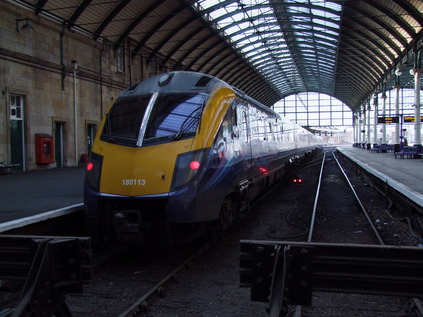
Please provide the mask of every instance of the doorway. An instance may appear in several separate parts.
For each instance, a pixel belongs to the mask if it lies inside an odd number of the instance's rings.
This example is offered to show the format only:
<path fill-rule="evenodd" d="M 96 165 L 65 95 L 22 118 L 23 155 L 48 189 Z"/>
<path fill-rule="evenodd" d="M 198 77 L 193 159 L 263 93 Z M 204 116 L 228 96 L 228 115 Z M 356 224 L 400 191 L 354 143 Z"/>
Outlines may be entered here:
<path fill-rule="evenodd" d="M 11 94 L 9 95 L 10 131 L 10 142 L 11 164 L 13 164 L 13 171 L 25 171 L 25 153 L 24 130 L 24 96 Z"/>
<path fill-rule="evenodd" d="M 64 123 L 62 122 L 56 122 L 55 125 L 55 134 L 54 138 L 55 142 L 55 160 L 58 168 L 64 167 Z"/>

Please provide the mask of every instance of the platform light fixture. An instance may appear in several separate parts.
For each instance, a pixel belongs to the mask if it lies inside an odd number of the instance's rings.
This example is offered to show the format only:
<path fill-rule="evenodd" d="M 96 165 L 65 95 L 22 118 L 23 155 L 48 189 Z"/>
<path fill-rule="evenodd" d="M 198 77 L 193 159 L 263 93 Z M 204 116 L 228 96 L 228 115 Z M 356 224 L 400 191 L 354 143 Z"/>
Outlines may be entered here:
<path fill-rule="evenodd" d="M 28 19 L 29 18 L 25 18 L 21 19 L 16 19 L 16 31 L 19 32 L 19 22 L 25 21 L 26 22 L 22 25 L 21 30 L 26 31 L 33 31 L 33 28 L 31 24 L 29 24 Z"/>
<path fill-rule="evenodd" d="M 395 71 L 395 75 L 397 76 L 401 76 L 402 75 L 402 71 L 401 71 L 400 67 L 397 67 Z"/>

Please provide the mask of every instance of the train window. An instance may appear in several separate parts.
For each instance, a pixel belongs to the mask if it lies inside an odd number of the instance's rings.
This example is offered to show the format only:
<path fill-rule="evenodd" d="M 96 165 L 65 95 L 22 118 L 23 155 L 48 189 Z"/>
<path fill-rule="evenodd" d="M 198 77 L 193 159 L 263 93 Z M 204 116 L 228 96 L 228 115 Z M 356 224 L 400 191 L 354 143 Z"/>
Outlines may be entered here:
<path fill-rule="evenodd" d="M 237 120 L 236 119 L 236 115 L 235 108 L 230 107 L 224 118 L 215 138 L 213 149 L 213 154 L 217 154 L 221 159 L 224 154 L 225 150 L 228 148 L 228 144 L 232 144 L 234 143 L 233 139 L 238 139 L 239 136 L 237 134 L 238 129 L 236 125 Z"/>
<path fill-rule="evenodd" d="M 248 143 L 249 141 L 250 134 L 249 133 L 249 124 L 248 115 L 247 113 L 248 109 L 247 105 L 238 100 L 235 100 L 234 103 L 236 110 L 236 116 L 237 128 L 238 136 L 244 143 Z"/>
<path fill-rule="evenodd" d="M 202 112 L 207 95 L 203 94 L 163 94 L 159 96 L 150 116 L 149 122 L 144 137 L 144 142 L 152 142 L 158 139 L 164 138 L 168 140 L 177 140 L 181 138 L 195 135 L 196 130 L 201 118 Z"/>
<path fill-rule="evenodd" d="M 117 100 L 106 117 L 106 121 L 100 138 L 104 141 L 132 146 L 136 145 L 142 120 L 151 96 L 152 95 L 132 96 L 127 96 L 119 98 Z"/>

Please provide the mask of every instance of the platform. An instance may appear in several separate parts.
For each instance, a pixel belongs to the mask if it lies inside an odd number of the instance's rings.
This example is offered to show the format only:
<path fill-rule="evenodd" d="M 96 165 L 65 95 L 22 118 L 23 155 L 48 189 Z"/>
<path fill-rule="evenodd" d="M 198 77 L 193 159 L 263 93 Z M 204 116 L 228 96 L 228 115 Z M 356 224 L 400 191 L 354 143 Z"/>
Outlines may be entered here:
<path fill-rule="evenodd" d="M 361 166 L 370 173 L 374 175 L 402 194 L 406 196 L 417 204 L 423 207 L 423 159 L 403 159 L 399 158 L 395 159 L 394 153 L 381 153 L 371 152 L 365 149 L 356 148 L 351 146 L 346 146 L 342 147 L 337 147 L 337 150 Z"/>
<path fill-rule="evenodd" d="M 69 207 L 81 208 L 83 201 L 83 182 L 85 171 L 85 166 L 80 167 L 62 168 L 5 175 L 0 175 L 0 191 L 1 195 L 0 212 L 0 224 L 48 212 L 64 209 L 69 209 Z M 408 197 L 419 205 L 423 207 L 423 159 L 395 159 L 394 153 L 377 153 L 350 146 L 336 147 L 343 154 L 363 167 L 370 173 L 376 176 L 404 195 Z"/>
<path fill-rule="evenodd" d="M 82 206 L 83 202 L 83 183 L 85 171 L 85 166 L 77 167 L 59 168 L 44 170 L 30 171 L 28 172 L 4 175 L 0 175 L 0 195 L 1 199 L 0 208 L 0 224 L 54 210 L 57 210 L 71 206 Z"/>

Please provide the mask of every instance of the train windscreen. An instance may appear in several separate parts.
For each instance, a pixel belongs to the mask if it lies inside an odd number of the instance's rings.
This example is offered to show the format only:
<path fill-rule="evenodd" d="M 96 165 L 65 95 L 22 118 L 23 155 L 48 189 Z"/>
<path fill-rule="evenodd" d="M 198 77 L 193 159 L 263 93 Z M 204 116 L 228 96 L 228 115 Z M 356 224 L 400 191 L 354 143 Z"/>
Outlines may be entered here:
<path fill-rule="evenodd" d="M 175 93 L 171 94 L 160 94 L 157 99 L 150 116 L 143 140 L 143 144 L 166 140 L 167 141 L 174 141 L 195 135 L 196 130 L 200 121 L 203 109 L 207 96 L 206 94 L 194 94 Z"/>
<path fill-rule="evenodd" d="M 150 95 L 132 96 L 125 96 L 118 99 L 112 107 L 106 117 L 106 121 L 101 136 L 101 140 L 113 143 L 131 146 L 136 146 L 142 121 L 150 99 L 151 98 L 151 94 Z"/>

